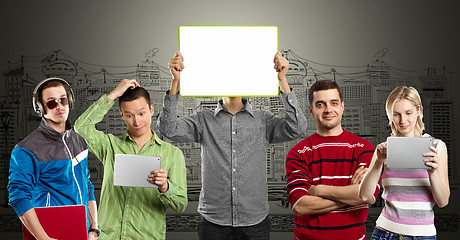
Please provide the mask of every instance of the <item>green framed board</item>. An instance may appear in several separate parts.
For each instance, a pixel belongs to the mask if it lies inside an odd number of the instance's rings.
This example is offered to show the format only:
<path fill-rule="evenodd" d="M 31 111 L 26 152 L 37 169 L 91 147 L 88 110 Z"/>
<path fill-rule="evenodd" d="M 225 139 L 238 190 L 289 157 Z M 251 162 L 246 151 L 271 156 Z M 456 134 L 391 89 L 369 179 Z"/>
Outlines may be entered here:
<path fill-rule="evenodd" d="M 279 83 L 273 60 L 278 48 L 278 26 L 218 26 L 214 25 L 206 26 L 185 25 L 178 28 L 179 44 L 179 50 L 184 58 L 184 69 L 180 74 L 180 96 L 199 97 L 266 96 L 277 96 L 279 92 Z"/>

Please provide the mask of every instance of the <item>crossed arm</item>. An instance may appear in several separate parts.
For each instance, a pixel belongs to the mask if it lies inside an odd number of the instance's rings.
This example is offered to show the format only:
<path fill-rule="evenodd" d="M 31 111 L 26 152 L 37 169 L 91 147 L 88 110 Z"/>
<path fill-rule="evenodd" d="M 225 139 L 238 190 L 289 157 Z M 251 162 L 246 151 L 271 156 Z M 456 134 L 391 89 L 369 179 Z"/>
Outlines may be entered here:
<path fill-rule="evenodd" d="M 367 169 L 362 166 L 356 170 L 352 178 L 350 185 L 346 186 L 313 185 L 309 189 L 309 194 L 302 197 L 295 203 L 292 210 L 296 216 L 306 215 L 323 214 L 348 205 L 371 204 L 376 200 L 373 199 L 365 201 L 360 199 L 358 195 L 359 185 Z"/>

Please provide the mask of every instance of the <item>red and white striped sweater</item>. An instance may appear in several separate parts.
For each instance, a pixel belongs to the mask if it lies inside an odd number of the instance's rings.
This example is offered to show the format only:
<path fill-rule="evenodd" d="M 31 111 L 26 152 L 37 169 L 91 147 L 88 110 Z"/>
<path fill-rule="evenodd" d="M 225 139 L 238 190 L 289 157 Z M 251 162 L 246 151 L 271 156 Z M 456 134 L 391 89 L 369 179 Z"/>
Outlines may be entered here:
<path fill-rule="evenodd" d="M 337 186 L 345 186 L 350 185 L 351 179 L 356 170 L 361 166 L 369 167 L 373 154 L 375 148 L 370 142 L 345 130 L 339 136 L 323 137 L 316 133 L 303 140 L 290 150 L 286 158 L 287 189 L 291 206 L 293 206 L 304 196 L 309 195 L 308 190 L 310 186 L 319 184 Z M 365 224 L 368 212 L 368 204 L 348 206 L 324 214 L 312 215 L 295 216 L 294 219 L 296 225 L 294 231 L 296 239 L 364 239 L 365 231 Z M 376 199 L 380 188 L 377 186 L 374 196 Z"/>

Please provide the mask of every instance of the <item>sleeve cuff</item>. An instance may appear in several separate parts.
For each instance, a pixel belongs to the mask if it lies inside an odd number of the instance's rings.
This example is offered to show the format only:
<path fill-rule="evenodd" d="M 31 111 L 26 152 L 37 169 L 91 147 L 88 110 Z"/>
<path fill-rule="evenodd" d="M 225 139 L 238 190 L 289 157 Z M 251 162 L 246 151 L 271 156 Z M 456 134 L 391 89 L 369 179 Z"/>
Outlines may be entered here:
<path fill-rule="evenodd" d="M 23 215 L 24 213 L 33 208 L 33 206 L 30 200 L 26 199 L 23 199 L 14 206 L 13 207 L 16 212 L 18 216 L 18 217 Z"/>
<path fill-rule="evenodd" d="M 106 95 L 108 94 L 103 94 L 105 95 L 102 95 L 98 102 L 101 104 L 108 105 L 110 105 L 110 107 L 113 106 L 114 102 L 115 104 L 115 101 L 111 99 Z"/>
<path fill-rule="evenodd" d="M 305 195 L 303 196 L 301 196 L 301 197 L 297 199 L 297 202 L 296 200 L 294 204 L 293 204 L 291 209 L 293 210 L 295 207 L 303 197 L 307 196 Z"/>
<path fill-rule="evenodd" d="M 280 94 L 284 94 L 282 90 L 280 88 Z M 289 87 L 291 92 L 293 91 L 293 88 L 291 87 Z"/>
<path fill-rule="evenodd" d="M 95 194 L 94 196 L 94 191 L 90 192 L 88 197 L 88 201 L 96 201 Z"/>
<path fill-rule="evenodd" d="M 297 203 L 298 203 L 300 199 L 308 195 L 308 191 L 302 188 L 297 188 L 292 190 L 291 190 L 289 194 L 288 199 L 291 204 L 292 208 L 294 208 Z"/>
<path fill-rule="evenodd" d="M 168 180 L 168 184 L 169 186 L 168 191 L 164 192 L 166 193 L 162 193 L 160 192 L 159 196 L 160 200 L 162 198 L 165 200 L 171 198 L 174 193 L 175 189 L 174 185 Z"/>
<path fill-rule="evenodd" d="M 100 109 L 99 110 L 95 112 L 100 113 L 101 113 L 104 115 L 111 109 L 115 102 L 115 101 L 111 99 L 105 94 L 104 94 L 94 103 L 92 104 L 96 106 Z"/>
<path fill-rule="evenodd" d="M 299 105 L 298 102 L 298 101 L 294 92 L 295 91 L 291 91 L 290 93 L 285 94 L 281 94 L 281 99 L 282 97 L 283 101 L 287 103 L 291 106 L 295 108 L 295 107 Z"/>
<path fill-rule="evenodd" d="M 178 100 L 179 96 L 179 94 L 173 95 L 169 95 L 169 89 L 166 93 L 164 100 L 164 106 L 170 107 L 169 106 L 177 105 Z"/>

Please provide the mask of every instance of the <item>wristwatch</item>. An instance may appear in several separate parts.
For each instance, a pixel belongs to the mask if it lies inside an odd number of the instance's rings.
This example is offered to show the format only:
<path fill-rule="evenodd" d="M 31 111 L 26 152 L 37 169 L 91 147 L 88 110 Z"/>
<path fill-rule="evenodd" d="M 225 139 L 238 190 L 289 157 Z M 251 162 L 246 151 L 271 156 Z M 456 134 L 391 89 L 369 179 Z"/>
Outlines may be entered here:
<path fill-rule="evenodd" d="M 97 234 L 97 237 L 101 236 L 100 235 L 100 230 L 98 229 L 91 228 L 91 230 L 90 228 L 88 232 L 93 232 Z"/>

